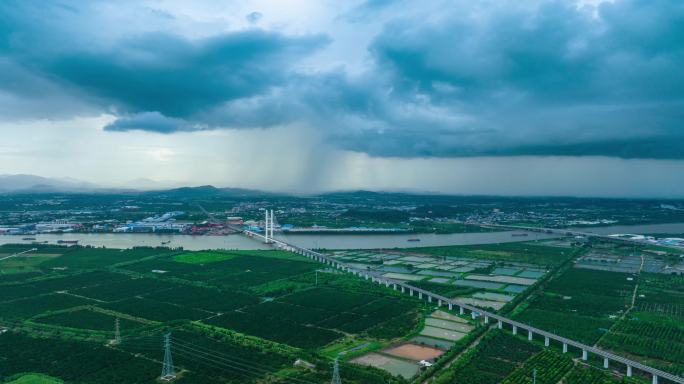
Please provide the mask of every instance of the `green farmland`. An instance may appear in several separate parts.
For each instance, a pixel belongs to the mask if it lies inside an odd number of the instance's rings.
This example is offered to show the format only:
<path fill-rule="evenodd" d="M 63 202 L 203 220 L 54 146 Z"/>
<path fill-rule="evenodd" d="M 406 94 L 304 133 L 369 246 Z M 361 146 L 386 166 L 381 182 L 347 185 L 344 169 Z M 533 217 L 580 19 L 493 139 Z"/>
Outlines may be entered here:
<path fill-rule="evenodd" d="M 15 260 L 10 273 L 0 275 L 0 383 L 156 383 L 161 371 L 164 335 L 170 333 L 178 383 L 329 383 L 333 359 L 339 356 L 343 383 L 405 383 L 431 380 L 435 383 L 530 384 L 533 374 L 541 384 L 641 384 L 649 377 L 624 378 L 623 367 L 611 366 L 614 371 L 602 369 L 600 360 L 579 361 L 577 349 L 562 354 L 559 344 L 545 348 L 541 340 L 528 341 L 525 334 L 514 335 L 508 330 L 498 330 L 479 319 L 437 306 L 299 256 L 281 251 L 211 251 L 193 252 L 163 248 L 139 248 L 124 250 L 72 247 L 53 247 L 35 252 L 48 256 Z M 390 276 L 401 276 L 419 287 L 480 305 L 500 303 L 498 311 L 517 320 L 578 341 L 597 346 L 674 373 L 684 372 L 684 280 L 679 276 L 611 272 L 576 267 L 575 260 L 586 248 L 552 247 L 539 242 L 497 245 L 332 252 L 332 257 Z M 424 352 L 434 357 L 435 366 L 423 371 L 418 364 Z M 16 246 L 4 246 L 0 253 L 22 250 Z M 518 292 L 505 289 L 517 284 L 526 284 Z"/>
<path fill-rule="evenodd" d="M 189 252 L 158 248 L 122 250 L 73 247 L 53 247 L 49 257 L 15 259 L 11 274 L 1 274 L 0 287 L 0 330 L 7 329 L 0 336 L 0 382 L 19 383 L 155 383 L 161 369 L 163 335 L 171 331 L 174 342 L 173 352 L 180 383 L 234 382 L 289 382 L 293 380 L 316 382 L 329 379 L 331 372 L 330 350 L 343 350 L 345 345 L 369 343 L 379 347 L 410 334 L 419 326 L 424 311 L 420 301 L 341 273 L 324 269 L 323 265 L 283 251 L 223 251 Z M 350 383 L 385 383 L 390 374 L 378 369 L 343 363 L 343 378 Z M 312 365 L 313 369 L 297 368 L 292 365 L 298 358 Z M 120 331 L 120 342 L 114 343 L 117 318 Z M 245 370 L 245 360 L 254 361 L 254 369 Z M 17 249 L 5 250 L 0 247 L 1 254 Z"/>

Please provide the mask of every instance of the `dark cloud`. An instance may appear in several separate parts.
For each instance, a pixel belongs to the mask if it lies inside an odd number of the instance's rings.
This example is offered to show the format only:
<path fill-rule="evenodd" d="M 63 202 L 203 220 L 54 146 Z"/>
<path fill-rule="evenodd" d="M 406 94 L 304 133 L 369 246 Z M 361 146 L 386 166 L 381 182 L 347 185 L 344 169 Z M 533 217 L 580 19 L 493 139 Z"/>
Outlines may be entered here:
<path fill-rule="evenodd" d="M 423 23 L 411 18 L 396 20 L 388 24 L 370 47 L 379 69 L 393 73 L 394 99 L 408 101 L 421 94 L 429 107 L 442 110 L 443 116 L 463 117 L 461 121 L 421 125 L 389 119 L 399 129 L 383 131 L 384 140 L 374 143 L 373 132 L 366 132 L 360 142 L 372 145 L 377 154 L 400 154 L 403 148 L 414 148 L 417 155 L 508 155 L 543 154 L 602 155 L 626 157 L 684 157 L 684 132 L 681 121 L 684 104 L 684 72 L 678 69 L 684 61 L 684 4 L 674 1 L 617 0 L 600 6 L 596 14 L 591 7 L 579 8 L 571 2 L 512 3 L 487 9 L 480 3 L 456 7 L 443 13 L 438 19 Z"/>
<path fill-rule="evenodd" d="M 351 75 L 340 69 L 304 71 L 296 64 L 332 42 L 324 35 L 289 36 L 256 28 L 193 39 L 176 34 L 165 23 L 178 22 L 170 15 L 149 11 L 153 26 L 131 34 L 122 24 L 110 32 L 94 28 L 89 8 L 50 5 L 37 9 L 39 3 L 7 1 L 0 5 L 0 64 L 21 75 L 22 81 L 0 84 L 2 91 L 28 99 L 46 89 L 57 90 L 122 117 L 107 127 L 108 131 L 139 129 L 166 133 L 201 129 L 269 127 L 297 123 L 319 128 L 336 146 L 380 156 L 599 155 L 632 158 L 684 158 L 684 70 L 684 3 L 677 1 L 615 0 L 596 7 L 579 7 L 570 1 L 480 2 L 466 1 L 431 3 L 415 12 L 410 2 L 366 1 L 341 18 L 342 22 L 371 23 L 381 14 L 384 26 L 368 47 L 370 63 L 364 73 Z M 248 15 L 247 20 L 258 20 L 256 13 Z"/>
<path fill-rule="evenodd" d="M 248 30 L 196 41 L 187 40 L 168 34 L 146 35 L 122 42 L 107 52 L 83 52 L 62 56 L 49 60 L 44 64 L 47 69 L 61 80 L 109 100 L 130 111 L 158 111 L 168 116 L 179 117 L 189 117 L 207 108 L 226 102 L 264 93 L 270 88 L 285 83 L 289 72 L 288 64 L 326 43 L 326 39 L 321 36 L 292 38 L 259 30 Z"/>
<path fill-rule="evenodd" d="M 185 121 L 181 119 L 167 117 L 158 112 L 144 112 L 120 118 L 105 126 L 105 130 L 112 131 L 121 131 L 140 130 L 161 133 L 172 133 L 180 131 L 197 130 L 203 129 L 201 126 L 191 126 Z"/>
<path fill-rule="evenodd" d="M 265 93 L 271 88 L 285 84 L 296 62 L 327 44 L 329 39 L 323 35 L 288 36 L 259 29 L 251 29 L 221 34 L 205 38 L 189 39 L 166 31 L 136 33 L 104 42 L 71 35 L 67 26 L 55 24 L 54 18 L 63 18 L 65 24 L 72 21 L 74 11 L 52 6 L 44 10 L 30 7 L 36 3 L 28 2 L 0 7 L 0 19 L 5 27 L 0 30 L 0 42 L 4 47 L 1 56 L 35 78 L 48 78 L 54 84 L 86 94 L 91 102 L 124 114 L 151 112 L 174 118 L 184 118 L 191 122 L 186 126 L 196 126 L 193 116 L 224 103 Z M 16 9 L 35 12 L 30 19 Z M 22 86 L 9 84 L 9 90 Z M 128 124 L 120 124 L 119 130 Z"/>

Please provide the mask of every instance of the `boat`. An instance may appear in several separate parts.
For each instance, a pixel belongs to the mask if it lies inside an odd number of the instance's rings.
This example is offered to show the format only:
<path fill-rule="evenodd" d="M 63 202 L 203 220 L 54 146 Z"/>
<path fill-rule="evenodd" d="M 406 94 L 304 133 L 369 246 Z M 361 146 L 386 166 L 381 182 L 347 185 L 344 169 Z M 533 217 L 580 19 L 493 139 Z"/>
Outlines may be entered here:
<path fill-rule="evenodd" d="M 37 239 L 34 237 L 25 237 L 23 238 L 22 239 L 22 240 L 27 241 L 33 241 Z"/>
<path fill-rule="evenodd" d="M 525 237 L 529 235 L 526 233 L 514 233 L 510 236 L 517 237 Z"/>
<path fill-rule="evenodd" d="M 161 245 L 166 245 L 170 243 L 171 241 L 169 240 L 167 241 L 163 241 L 162 240 Z"/>
<path fill-rule="evenodd" d="M 410 238 L 406 240 L 409 242 L 417 242 L 422 241 L 418 238 Z"/>
<path fill-rule="evenodd" d="M 57 243 L 60 244 L 78 244 L 79 240 L 58 240 Z"/>

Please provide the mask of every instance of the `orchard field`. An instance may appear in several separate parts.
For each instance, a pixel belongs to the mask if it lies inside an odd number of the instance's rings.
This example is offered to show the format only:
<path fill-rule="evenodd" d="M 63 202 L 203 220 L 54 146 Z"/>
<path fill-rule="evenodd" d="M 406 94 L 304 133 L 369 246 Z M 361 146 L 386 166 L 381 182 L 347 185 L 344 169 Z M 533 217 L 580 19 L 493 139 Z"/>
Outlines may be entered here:
<path fill-rule="evenodd" d="M 124 250 L 72 247 L 45 247 L 41 252 L 51 256 L 38 259 L 16 258 L 11 269 L 2 269 L 0 276 L 0 332 L 0 381 L 28 383 L 32 380 L 52 380 L 70 383 L 154 383 L 161 372 L 164 333 L 172 333 L 174 359 L 179 373 L 178 383 L 281 381 L 316 382 L 330 379 L 331 361 L 321 351 L 341 345 L 369 342 L 380 345 L 409 334 L 419 325 L 423 305 L 417 300 L 328 269 L 305 258 L 281 251 L 220 251 L 188 252 L 163 248 L 140 248 Z M 390 374 L 374 368 L 343 364 L 343 378 L 350 383 L 385 383 Z M 0 247 L 0 254 L 22 251 L 18 246 Z M 314 369 L 294 368 L 293 363 L 300 358 Z M 117 318 L 120 331 L 119 341 L 113 343 Z M 23 260 L 28 268 L 20 268 Z"/>

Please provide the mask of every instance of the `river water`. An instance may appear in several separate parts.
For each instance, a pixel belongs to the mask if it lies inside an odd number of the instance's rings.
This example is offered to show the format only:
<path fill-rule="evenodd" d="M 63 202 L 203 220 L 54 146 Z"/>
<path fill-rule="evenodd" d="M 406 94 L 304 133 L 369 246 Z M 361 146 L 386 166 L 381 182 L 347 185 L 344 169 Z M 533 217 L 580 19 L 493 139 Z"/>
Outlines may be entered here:
<path fill-rule="evenodd" d="M 517 231 L 441 234 L 290 234 L 286 235 L 276 234 L 276 238 L 306 248 L 347 249 L 398 248 L 407 247 L 486 244 L 553 238 L 558 236 L 541 233 L 530 233 L 526 236 L 513 236 L 525 232 Z M 188 250 L 221 249 L 268 249 L 269 247 L 258 241 L 239 234 L 220 236 L 200 236 L 161 234 L 115 234 L 111 233 L 79 234 L 41 234 L 33 236 L 39 241 L 46 241 L 50 244 L 56 244 L 58 240 L 78 240 L 80 245 L 103 246 L 110 248 L 128 248 L 136 246 L 160 246 L 164 241 L 168 247 L 182 247 Z M 579 229 L 583 231 L 604 234 L 627 233 L 641 234 L 646 233 L 684 233 L 684 223 L 630 226 L 618 226 L 587 228 Z M 22 240 L 23 236 L 0 236 L 0 244 L 15 243 L 31 243 L 33 240 Z M 407 240 L 416 238 L 421 240 L 415 242 Z"/>
<path fill-rule="evenodd" d="M 455 245 L 486 244 L 552 238 L 558 236 L 545 234 L 535 234 L 531 233 L 527 236 L 513 236 L 513 234 L 521 234 L 521 231 L 508 231 L 504 232 L 461 233 L 453 234 L 289 234 L 284 236 L 276 233 L 276 238 L 298 246 L 307 248 L 350 249 L 393 248 L 408 247 Z M 223 236 L 200 236 L 161 234 L 115 234 L 111 233 L 85 234 L 74 234 L 41 234 L 35 235 L 36 241 L 46 241 L 50 244 L 55 244 L 60 240 L 78 240 L 80 245 L 103 246 L 110 248 L 129 248 L 135 246 L 160 246 L 164 241 L 166 247 L 182 247 L 188 250 L 221 249 L 268 249 L 268 246 L 258 241 L 239 234 L 235 234 Z M 0 236 L 0 244 L 13 243 L 30 243 L 34 240 L 22 240 L 25 236 Z M 421 241 L 407 241 L 416 238 Z"/>
<path fill-rule="evenodd" d="M 680 234 L 684 233 L 684 223 L 668 223 L 664 224 L 651 224 L 645 225 L 623 226 L 595 227 L 597 228 L 583 228 L 577 230 L 595 233 L 603 235 L 618 234 L 650 234 L 654 233 L 663 234 Z"/>

